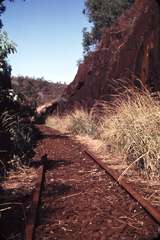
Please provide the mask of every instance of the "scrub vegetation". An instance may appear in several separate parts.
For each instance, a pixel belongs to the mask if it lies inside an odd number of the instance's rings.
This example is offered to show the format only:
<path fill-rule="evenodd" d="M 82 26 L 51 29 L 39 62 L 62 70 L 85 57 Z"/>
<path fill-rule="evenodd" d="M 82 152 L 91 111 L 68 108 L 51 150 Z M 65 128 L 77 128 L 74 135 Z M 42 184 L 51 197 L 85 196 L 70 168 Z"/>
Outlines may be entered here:
<path fill-rule="evenodd" d="M 86 143 L 88 138 L 101 141 L 100 148 L 101 153 L 103 152 L 104 157 L 109 154 L 113 156 L 121 157 L 126 163 L 128 165 L 135 163 L 135 165 L 149 177 L 158 176 L 160 173 L 160 152 L 159 148 L 160 144 L 160 136 L 159 132 L 160 122 L 160 114 L 159 95 L 153 97 L 148 93 L 140 93 L 135 91 L 131 94 L 128 94 L 128 98 L 121 98 L 110 107 L 108 107 L 106 102 L 106 111 L 99 121 L 95 120 L 93 116 L 83 109 L 75 111 L 62 117 L 58 116 L 48 118 L 47 125 L 54 128 L 62 132 L 69 132 L 74 135 L 78 135 L 86 138 Z"/>

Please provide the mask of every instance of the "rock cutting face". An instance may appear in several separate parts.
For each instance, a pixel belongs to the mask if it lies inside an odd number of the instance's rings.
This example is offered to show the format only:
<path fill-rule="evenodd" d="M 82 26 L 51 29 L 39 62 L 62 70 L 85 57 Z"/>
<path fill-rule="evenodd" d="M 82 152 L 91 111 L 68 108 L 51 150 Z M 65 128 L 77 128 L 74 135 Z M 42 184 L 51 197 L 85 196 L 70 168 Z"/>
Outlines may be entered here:
<path fill-rule="evenodd" d="M 77 74 L 74 80 L 66 89 L 63 95 L 68 101 L 67 106 L 68 108 L 73 106 L 77 103 L 88 107 L 92 106 L 96 99 L 103 100 L 112 101 L 118 94 L 122 92 L 128 87 L 136 87 L 141 88 L 146 87 L 152 90 L 160 90 L 160 13 L 160 6 L 158 1 L 154 0 L 136 0 L 130 9 L 124 12 L 113 25 L 109 28 L 104 29 L 103 35 L 100 43 L 96 50 L 85 57 L 83 64 L 80 64 Z"/>

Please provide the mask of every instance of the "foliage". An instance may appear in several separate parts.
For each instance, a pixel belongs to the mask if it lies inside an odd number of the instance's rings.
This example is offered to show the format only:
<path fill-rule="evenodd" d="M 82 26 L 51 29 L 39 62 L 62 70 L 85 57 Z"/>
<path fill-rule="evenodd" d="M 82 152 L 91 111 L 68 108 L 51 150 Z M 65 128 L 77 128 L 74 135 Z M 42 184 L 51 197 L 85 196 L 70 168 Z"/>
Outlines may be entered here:
<path fill-rule="evenodd" d="M 0 18 L 0 72 L 1 86 L 5 85 L 5 84 L 1 82 L 5 81 L 5 78 L 8 79 L 10 78 L 11 68 L 11 67 L 7 62 L 7 58 L 9 54 L 16 52 L 16 47 L 15 43 L 10 40 L 7 33 L 8 32 L 2 31 L 3 23 L 2 25 L 2 21 Z M 0 0 L 0 17 L 3 12 L 4 12 L 6 8 L 4 4 L 5 2 L 5 0 Z M 9 0 L 12 1 L 14 0 Z"/>
<path fill-rule="evenodd" d="M 83 29 L 83 45 L 84 53 L 86 53 L 93 49 L 94 47 L 100 39 L 101 37 L 103 27 L 109 26 L 112 22 L 114 22 L 117 17 L 127 8 L 132 4 L 134 0 L 86 0 L 85 3 L 85 8 L 83 12 L 88 18 L 90 23 L 92 23 L 91 31 L 87 31 L 87 27 Z"/>
<path fill-rule="evenodd" d="M 10 148 L 11 152 L 9 153 L 22 157 L 30 150 L 33 143 L 34 134 L 33 133 L 33 128 L 29 120 L 29 116 L 30 117 L 35 113 L 31 111 L 29 106 L 27 106 L 27 103 L 23 104 L 21 103 L 19 98 L 17 94 L 12 90 L 7 90 L 1 89 L 0 94 L 0 113 L 1 111 L 0 120 L 0 128 L 1 132 L 3 131 L 9 138 L 11 142 L 10 144 Z M 28 123 L 24 123 L 27 119 L 28 117 Z"/>
<path fill-rule="evenodd" d="M 9 84 L 3 82 L 5 81 L 10 83 L 10 79 L 11 67 L 7 63 L 7 59 L 8 55 L 16 51 L 16 47 L 14 43 L 10 41 L 6 32 L 1 30 L 3 25 L 1 20 L 0 23 L 0 84 L 1 82 L 0 91 L 0 138 L 4 137 L 4 144 L 1 138 L 0 145 L 0 154 L 4 149 L 11 158 L 17 156 L 24 160 L 27 153 L 32 150 L 32 146 L 34 139 L 34 129 L 31 123 L 31 118 L 34 113 L 35 109 L 30 107 L 21 93 L 19 96 L 13 89 L 9 89 Z M 5 10 L 4 0 L 0 0 L 0 16 Z M 2 153 L 1 158 L 1 162 L 3 160 L 5 165 L 7 164 L 6 160 Z"/>
<path fill-rule="evenodd" d="M 0 17 L 1 15 L 5 10 L 6 9 L 4 3 L 5 0 L 0 0 Z M 3 24 L 2 25 L 2 20 L 0 18 L 0 30 L 2 28 Z"/>
<path fill-rule="evenodd" d="M 9 54 L 17 52 L 16 51 L 16 46 L 14 42 L 13 44 L 13 42 L 9 40 L 7 32 L 2 32 L 0 29 L 0 72 L 3 72 L 5 68 L 6 70 L 7 64 L 6 60 Z"/>
<path fill-rule="evenodd" d="M 64 84 L 63 84 L 59 82 L 55 83 L 46 81 L 42 78 L 37 78 L 26 76 L 18 76 L 16 77 L 12 77 L 12 83 L 13 89 L 19 94 L 17 95 L 21 94 L 24 95 L 27 100 L 28 101 L 32 102 L 36 101 L 37 105 L 46 104 L 44 103 L 53 102 L 56 98 L 60 97 L 64 90 L 66 86 L 65 82 Z"/>

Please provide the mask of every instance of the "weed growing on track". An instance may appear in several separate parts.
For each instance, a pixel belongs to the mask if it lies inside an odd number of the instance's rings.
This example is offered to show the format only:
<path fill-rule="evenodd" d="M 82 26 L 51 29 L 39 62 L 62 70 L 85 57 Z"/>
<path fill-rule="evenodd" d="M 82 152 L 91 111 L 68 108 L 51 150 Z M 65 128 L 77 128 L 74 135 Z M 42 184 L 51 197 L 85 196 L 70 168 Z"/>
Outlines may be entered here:
<path fill-rule="evenodd" d="M 85 136 L 89 136 L 90 138 L 99 140 L 102 142 L 101 149 L 104 155 L 109 153 L 113 155 L 122 157 L 127 162 L 128 166 L 134 162 L 141 169 L 150 177 L 160 175 L 160 106 L 159 101 L 151 96 L 149 93 L 139 93 L 135 92 L 127 97 L 119 99 L 107 113 L 102 118 L 100 123 L 96 123 L 88 113 L 82 109 L 76 111 L 61 118 L 59 117 L 50 117 L 47 121 L 47 125 L 51 127 L 56 128 L 61 131 L 64 132 L 68 131 L 75 135 Z"/>

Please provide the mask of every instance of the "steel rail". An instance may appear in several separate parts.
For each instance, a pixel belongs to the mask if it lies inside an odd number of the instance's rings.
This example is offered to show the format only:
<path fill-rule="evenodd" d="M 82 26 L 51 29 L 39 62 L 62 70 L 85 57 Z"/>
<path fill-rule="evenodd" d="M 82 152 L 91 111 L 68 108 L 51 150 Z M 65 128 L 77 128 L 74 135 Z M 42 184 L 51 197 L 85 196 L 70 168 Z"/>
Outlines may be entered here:
<path fill-rule="evenodd" d="M 38 211 L 40 203 L 41 194 L 44 181 L 45 175 L 46 166 L 45 164 L 47 160 L 47 155 L 43 155 L 41 159 L 42 165 L 38 168 L 37 173 L 37 177 L 35 185 L 35 190 L 33 194 L 31 207 L 30 207 L 27 220 L 25 231 L 25 240 L 34 240 L 35 236 L 35 230 L 37 221 Z"/>
<path fill-rule="evenodd" d="M 151 203 L 142 197 L 141 194 L 140 194 L 132 188 L 130 184 L 125 181 L 124 179 L 118 180 L 119 175 L 114 172 L 114 171 L 107 167 L 105 163 L 94 155 L 95 154 L 88 150 L 85 150 L 85 153 L 93 160 L 104 170 L 105 170 L 107 174 L 108 174 L 121 186 L 129 193 L 131 197 L 135 199 L 143 208 L 159 225 L 160 223 L 160 211 L 151 205 Z"/>

